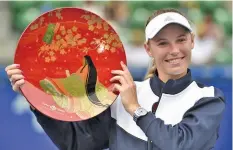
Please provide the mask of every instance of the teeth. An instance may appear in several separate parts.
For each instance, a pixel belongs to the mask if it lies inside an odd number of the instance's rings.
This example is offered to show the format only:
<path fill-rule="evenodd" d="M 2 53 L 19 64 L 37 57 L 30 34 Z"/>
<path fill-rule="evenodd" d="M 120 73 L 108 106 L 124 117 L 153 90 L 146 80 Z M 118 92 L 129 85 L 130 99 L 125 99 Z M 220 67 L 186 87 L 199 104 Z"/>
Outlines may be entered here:
<path fill-rule="evenodd" d="M 167 61 L 171 64 L 175 64 L 180 63 L 178 62 L 182 59 L 178 58 L 180 59 L 175 59 Z"/>

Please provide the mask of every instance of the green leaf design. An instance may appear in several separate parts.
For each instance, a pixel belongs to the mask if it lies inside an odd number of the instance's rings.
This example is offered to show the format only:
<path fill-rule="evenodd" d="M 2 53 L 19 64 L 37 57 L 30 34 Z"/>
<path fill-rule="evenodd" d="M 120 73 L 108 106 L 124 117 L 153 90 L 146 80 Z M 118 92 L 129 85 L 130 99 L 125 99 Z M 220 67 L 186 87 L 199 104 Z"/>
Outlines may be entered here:
<path fill-rule="evenodd" d="M 61 96 L 62 95 L 56 88 L 48 79 L 43 79 L 45 80 L 41 80 L 40 83 L 41 86 L 45 92 L 51 94 L 55 96 Z"/>
<path fill-rule="evenodd" d="M 43 80 L 42 81 L 41 79 L 40 84 L 43 90 L 47 93 L 52 95 L 54 100 L 55 100 L 56 104 L 62 108 L 66 108 L 64 109 L 68 108 L 68 98 L 57 90 L 56 88 L 49 80 L 45 79 Z"/>
<path fill-rule="evenodd" d="M 49 24 L 47 28 L 47 30 L 43 38 L 43 41 L 48 44 L 50 44 L 52 41 L 54 34 L 54 32 L 55 24 Z"/>

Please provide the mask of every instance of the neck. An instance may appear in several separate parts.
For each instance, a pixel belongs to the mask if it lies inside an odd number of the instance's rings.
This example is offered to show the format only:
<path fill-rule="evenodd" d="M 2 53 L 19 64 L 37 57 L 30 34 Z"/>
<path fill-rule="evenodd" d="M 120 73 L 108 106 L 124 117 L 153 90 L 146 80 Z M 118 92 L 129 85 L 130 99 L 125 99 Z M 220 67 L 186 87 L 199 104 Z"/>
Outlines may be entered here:
<path fill-rule="evenodd" d="M 176 80 L 181 78 L 185 76 L 187 73 L 187 71 L 183 72 L 182 74 L 172 75 L 162 73 L 158 71 L 158 75 L 159 79 L 165 83 L 170 79 Z"/>

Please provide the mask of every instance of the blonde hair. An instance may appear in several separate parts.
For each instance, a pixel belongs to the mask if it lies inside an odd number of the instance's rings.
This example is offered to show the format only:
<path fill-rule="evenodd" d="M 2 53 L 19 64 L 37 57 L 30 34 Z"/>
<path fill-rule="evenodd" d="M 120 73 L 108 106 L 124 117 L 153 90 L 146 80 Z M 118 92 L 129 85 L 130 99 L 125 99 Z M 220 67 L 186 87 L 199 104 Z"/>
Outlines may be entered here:
<path fill-rule="evenodd" d="M 169 9 L 161 9 L 154 12 L 148 19 L 145 26 L 147 26 L 150 21 L 157 16 L 164 13 L 169 12 L 175 12 L 180 14 L 184 16 L 185 17 L 182 13 L 177 10 L 172 8 L 167 8 Z M 148 69 L 147 74 L 146 73 L 144 80 L 145 78 L 145 80 L 150 78 L 154 76 L 156 70 L 156 66 L 154 58 L 152 58 L 152 62 Z M 148 42 L 147 45 L 149 42 L 148 40 Z"/>
<path fill-rule="evenodd" d="M 156 69 L 156 65 L 154 60 L 152 57 L 152 62 L 150 67 L 149 68 L 147 73 L 144 79 L 145 79 L 145 80 L 150 78 L 154 76 Z"/>

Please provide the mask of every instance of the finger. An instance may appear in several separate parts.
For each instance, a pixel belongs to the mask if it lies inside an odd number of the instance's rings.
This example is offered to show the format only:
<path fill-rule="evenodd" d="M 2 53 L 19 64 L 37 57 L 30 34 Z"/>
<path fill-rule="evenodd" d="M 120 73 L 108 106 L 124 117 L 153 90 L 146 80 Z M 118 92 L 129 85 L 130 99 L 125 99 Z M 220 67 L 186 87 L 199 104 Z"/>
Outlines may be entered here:
<path fill-rule="evenodd" d="M 12 70 L 8 70 L 7 73 L 8 77 L 10 77 L 14 74 L 22 74 L 22 70 L 18 69 L 10 69 Z"/>
<path fill-rule="evenodd" d="M 124 71 L 120 70 L 112 70 L 111 73 L 113 74 L 123 76 L 126 80 L 127 76 L 126 73 Z M 127 80 L 126 81 L 127 83 Z"/>
<path fill-rule="evenodd" d="M 25 83 L 24 79 L 22 79 L 17 81 L 16 81 L 12 88 L 14 89 L 12 90 L 19 92 L 19 88 Z"/>
<path fill-rule="evenodd" d="M 126 65 L 125 65 L 123 61 L 120 62 L 120 63 L 123 70 L 123 71 L 128 70 Z"/>
<path fill-rule="evenodd" d="M 15 74 L 11 76 L 10 80 L 13 84 L 17 81 L 25 78 L 24 77 L 24 76 L 20 74 Z"/>
<path fill-rule="evenodd" d="M 113 91 L 117 91 L 121 92 L 122 90 L 122 88 L 120 84 L 114 84 L 113 89 Z"/>
<path fill-rule="evenodd" d="M 110 79 L 111 82 L 118 81 L 120 82 L 123 87 L 126 83 L 127 85 L 127 83 L 124 78 L 123 76 L 115 76 Z"/>
<path fill-rule="evenodd" d="M 113 75 L 114 74 L 120 76 L 121 76 L 125 79 L 126 83 L 131 83 L 132 82 L 130 78 L 131 77 L 127 77 L 130 75 L 126 74 L 127 73 L 121 70 L 113 70 L 111 71 Z"/>
<path fill-rule="evenodd" d="M 124 63 L 122 60 L 120 63 L 123 70 L 127 75 L 126 77 L 128 78 L 125 80 L 129 81 L 129 79 L 132 83 L 133 82 L 133 78 L 129 70 L 128 69 L 128 68 Z"/>
<path fill-rule="evenodd" d="M 117 75 L 122 75 L 123 76 L 124 75 L 124 71 L 120 70 L 112 70 L 111 73 Z"/>
<path fill-rule="evenodd" d="M 130 72 L 125 64 L 121 61 L 121 66 L 123 70 L 113 70 L 111 71 L 113 75 L 114 74 L 120 75 L 124 76 L 124 77 L 128 83 L 134 82 L 133 78 Z"/>
<path fill-rule="evenodd" d="M 20 65 L 18 64 L 14 64 L 7 66 L 5 69 L 6 73 L 8 70 L 15 69 L 16 69 L 20 67 Z"/>

